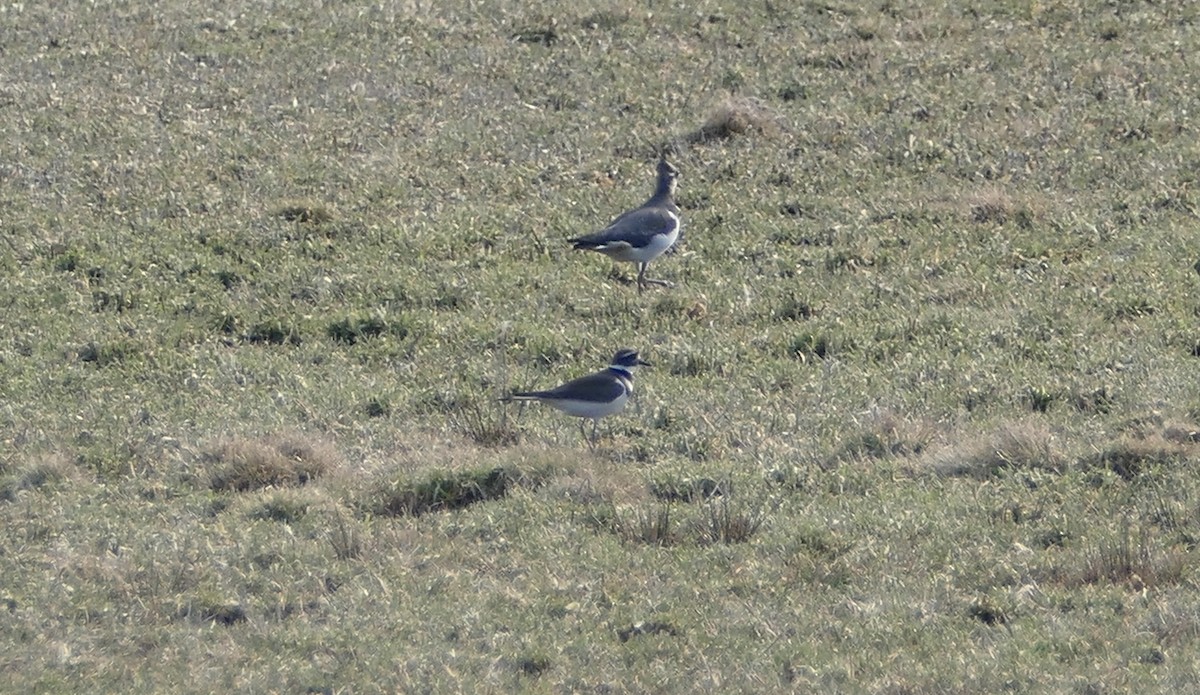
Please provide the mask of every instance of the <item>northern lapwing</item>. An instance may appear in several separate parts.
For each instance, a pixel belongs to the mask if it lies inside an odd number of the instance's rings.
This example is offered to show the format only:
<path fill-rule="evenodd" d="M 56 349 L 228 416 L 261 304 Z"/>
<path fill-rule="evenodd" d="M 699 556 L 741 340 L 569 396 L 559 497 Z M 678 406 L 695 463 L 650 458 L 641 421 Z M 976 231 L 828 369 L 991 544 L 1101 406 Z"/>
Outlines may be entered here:
<path fill-rule="evenodd" d="M 670 287 L 670 282 L 645 277 L 647 265 L 673 245 L 678 238 L 681 226 L 680 211 L 674 200 L 679 171 L 663 157 L 657 165 L 657 184 L 654 194 L 641 206 L 623 213 L 600 232 L 569 239 L 575 249 L 597 251 L 617 261 L 636 263 L 638 267 L 637 283 L 639 292 L 648 284 Z"/>
<path fill-rule="evenodd" d="M 633 392 L 633 368 L 637 366 L 650 366 L 649 362 L 641 360 L 636 350 L 626 348 L 617 351 L 609 367 L 601 371 L 568 382 L 553 389 L 542 391 L 515 392 L 500 400 L 534 400 L 543 402 L 565 413 L 580 418 L 580 433 L 592 448 L 595 444 L 598 420 L 603 417 L 617 413 L 623 409 Z M 593 421 L 592 439 L 588 439 L 584 429 L 586 418 Z"/>

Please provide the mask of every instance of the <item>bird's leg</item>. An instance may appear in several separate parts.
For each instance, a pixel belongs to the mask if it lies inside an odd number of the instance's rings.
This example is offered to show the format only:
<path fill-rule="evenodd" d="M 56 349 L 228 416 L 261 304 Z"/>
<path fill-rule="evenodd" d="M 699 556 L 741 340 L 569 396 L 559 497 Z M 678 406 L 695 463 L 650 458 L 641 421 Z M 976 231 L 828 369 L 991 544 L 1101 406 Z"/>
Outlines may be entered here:
<path fill-rule="evenodd" d="M 594 449 L 594 441 L 588 438 L 585 428 L 586 424 L 586 418 L 581 418 L 579 422 L 580 422 L 580 433 L 582 438 L 588 445 L 590 449 Z"/>
<path fill-rule="evenodd" d="M 593 449 L 597 441 L 598 418 L 593 418 L 593 426 L 592 441 Z"/>
<path fill-rule="evenodd" d="M 673 284 L 664 280 L 649 278 L 645 277 L 645 273 L 649 263 L 639 263 L 639 272 L 637 280 L 639 289 L 640 292 L 646 285 L 652 284 L 668 288 L 673 287 Z"/>

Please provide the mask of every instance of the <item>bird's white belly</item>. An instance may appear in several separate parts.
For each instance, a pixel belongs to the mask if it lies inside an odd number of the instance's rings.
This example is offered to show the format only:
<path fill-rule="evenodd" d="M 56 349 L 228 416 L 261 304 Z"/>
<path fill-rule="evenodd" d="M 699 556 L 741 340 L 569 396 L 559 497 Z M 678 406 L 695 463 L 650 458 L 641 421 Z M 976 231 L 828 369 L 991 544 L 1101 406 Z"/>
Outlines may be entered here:
<path fill-rule="evenodd" d="M 543 401 L 563 412 L 573 416 L 593 419 L 615 414 L 623 409 L 628 399 L 628 394 L 623 394 L 612 402 L 596 402 L 568 399 L 557 399 Z"/>
<path fill-rule="evenodd" d="M 670 234 L 664 235 L 659 235 L 653 238 L 650 244 L 640 249 L 635 249 L 631 261 L 636 262 L 647 262 L 656 258 L 662 254 L 674 244 L 678 237 L 679 230 L 678 226 Z"/>
<path fill-rule="evenodd" d="M 674 229 L 668 234 L 660 234 L 652 237 L 647 245 L 640 247 L 631 246 L 626 243 L 614 244 L 608 247 L 599 249 L 604 254 L 618 261 L 638 263 L 646 263 L 658 257 L 673 245 L 678 238 L 681 224 L 676 216 Z"/>

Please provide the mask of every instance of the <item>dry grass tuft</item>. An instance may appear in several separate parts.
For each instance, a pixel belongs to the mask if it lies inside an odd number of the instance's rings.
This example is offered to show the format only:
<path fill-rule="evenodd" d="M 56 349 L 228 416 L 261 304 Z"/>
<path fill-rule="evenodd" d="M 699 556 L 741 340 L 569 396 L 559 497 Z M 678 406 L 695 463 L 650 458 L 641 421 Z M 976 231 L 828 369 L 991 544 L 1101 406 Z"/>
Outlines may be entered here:
<path fill-rule="evenodd" d="M 488 448 L 500 448 L 517 445 L 520 441 L 521 433 L 509 420 L 506 408 L 502 407 L 485 409 L 477 403 L 468 403 L 451 414 L 451 420 L 459 431 L 478 445 Z"/>
<path fill-rule="evenodd" d="M 647 499 L 646 487 L 638 477 L 611 467 L 587 468 L 581 466 L 558 477 L 549 486 L 548 492 L 551 497 L 566 502 L 588 505 L 610 503 L 614 500 L 631 501 L 639 501 Z"/>
<path fill-rule="evenodd" d="M 518 671 L 524 675 L 534 677 L 539 676 L 548 671 L 552 668 L 553 664 L 552 660 L 547 656 L 543 654 L 533 654 L 524 656 L 516 660 L 515 666 Z"/>
<path fill-rule="evenodd" d="M 310 495 L 299 494 L 294 490 L 276 490 L 267 494 L 256 506 L 249 510 L 249 517 L 255 519 L 273 521 L 289 524 L 298 522 L 308 515 L 314 506 L 314 500 Z"/>
<path fill-rule="evenodd" d="M 195 599 L 184 601 L 177 607 L 176 614 L 178 618 L 204 623 L 212 623 L 227 626 L 231 626 L 246 621 L 248 616 L 244 607 L 238 602 L 217 599 L 213 597 L 201 597 Z"/>
<path fill-rule="evenodd" d="M 990 476 L 1007 469 L 1063 471 L 1068 461 L 1057 445 L 1056 437 L 1043 422 L 1036 420 L 1022 420 L 1004 424 L 989 436 L 979 440 L 966 440 L 959 446 L 943 449 L 933 455 L 931 459 L 933 471 L 944 476 L 968 476 L 982 478 Z"/>
<path fill-rule="evenodd" d="M 994 186 L 977 191 L 966 197 L 967 218 L 974 223 L 1001 225 L 1012 223 L 1023 229 L 1031 228 L 1035 222 L 1043 217 L 1044 205 L 1037 197 L 1024 194 L 1017 197 L 1000 187 Z"/>
<path fill-rule="evenodd" d="M 679 545 L 686 540 L 684 532 L 672 513 L 670 504 L 658 502 L 651 505 L 642 505 L 623 513 L 615 512 L 609 521 L 611 531 L 625 542 L 665 547 Z"/>
<path fill-rule="evenodd" d="M 414 482 L 397 481 L 381 492 L 379 501 L 375 506 L 375 513 L 390 516 L 414 516 L 436 511 L 460 509 L 479 502 L 500 499 L 506 496 L 513 481 L 513 472 L 501 467 L 455 472 L 437 472 L 422 480 Z"/>
<path fill-rule="evenodd" d="M 1111 411 L 1116 400 L 1114 395 L 1105 387 L 1101 387 L 1088 391 L 1076 392 L 1071 399 L 1072 406 L 1080 412 L 1092 414 L 1105 414 Z"/>
<path fill-rule="evenodd" d="M 1195 426 L 1188 424 L 1170 424 L 1150 429 L 1138 428 L 1084 461 L 1083 465 L 1088 468 L 1102 468 L 1110 470 L 1126 480 L 1132 480 L 1156 466 L 1174 464 L 1197 457 L 1200 453 L 1200 437 Z"/>
<path fill-rule="evenodd" d="M 905 418 L 890 410 L 884 409 L 874 411 L 858 433 L 843 445 L 839 457 L 865 456 L 871 458 L 903 457 L 919 454 L 925 451 L 936 435 L 936 427 L 926 420 L 912 420 Z"/>
<path fill-rule="evenodd" d="M 79 474 L 79 470 L 70 457 L 60 452 L 50 452 L 37 455 L 29 460 L 14 466 L 12 470 L 4 470 L 4 474 L 0 476 L 0 501 L 9 501 L 15 499 L 21 492 L 40 489 L 73 478 Z"/>
<path fill-rule="evenodd" d="M 332 221 L 333 216 L 329 209 L 321 205 L 307 201 L 286 201 L 278 206 L 272 211 L 273 215 L 292 222 L 321 224 Z"/>
<path fill-rule="evenodd" d="M 730 97 L 719 103 L 710 113 L 699 129 L 685 136 L 685 141 L 692 143 L 701 143 L 754 133 L 772 137 L 779 135 L 784 130 L 779 116 L 768 107 L 757 99 Z"/>
<path fill-rule="evenodd" d="M 1186 445 L 1196 445 L 1200 444 L 1200 427 L 1192 423 L 1168 423 L 1163 427 L 1161 435 L 1165 441 Z"/>
<path fill-rule="evenodd" d="M 985 597 L 973 601 L 967 609 L 968 615 L 973 618 L 988 626 L 1007 625 L 1010 620 L 1010 612 L 990 599 Z"/>
<path fill-rule="evenodd" d="M 532 24 L 521 28 L 513 32 L 511 38 L 516 43 L 537 44 L 548 47 L 553 46 L 561 40 L 562 36 L 558 30 L 558 20 L 553 17 L 548 17 Z"/>
<path fill-rule="evenodd" d="M 535 489 L 541 487 L 553 474 L 549 468 L 543 467 L 523 472 L 512 466 L 482 466 L 458 471 L 438 470 L 430 472 L 417 480 L 389 480 L 378 486 L 374 493 L 369 493 L 367 506 L 373 513 L 385 516 L 416 516 L 432 512 L 456 510 L 478 503 L 504 498 L 516 488 Z"/>
<path fill-rule="evenodd" d="M 665 502 L 691 502 L 699 500 L 707 500 L 714 497 L 730 494 L 732 490 L 732 483 L 727 480 L 722 482 L 707 477 L 683 479 L 672 477 L 650 482 L 649 491 L 655 498 Z"/>
<path fill-rule="evenodd" d="M 623 511 L 612 508 L 610 514 L 596 520 L 600 525 L 626 542 L 667 547 L 689 544 L 693 545 L 730 544 L 746 542 L 760 530 L 770 510 L 767 505 L 759 504 L 753 508 L 718 490 L 698 512 L 691 512 L 683 519 L 678 518 L 680 511 L 674 507 L 672 502 L 660 500 L 635 506 Z"/>
<path fill-rule="evenodd" d="M 216 491 L 245 491 L 265 488 L 303 485 L 338 468 L 342 458 L 330 444 L 301 434 L 289 434 L 252 439 L 240 437 L 220 441 L 202 454 L 202 462 L 214 469 L 209 480 L 209 486 Z"/>
<path fill-rule="evenodd" d="M 1003 224 L 1013 217 L 1016 207 L 1010 195 L 1000 188 L 991 188 L 978 192 L 968 198 L 969 218 L 976 223 L 986 223 Z"/>
<path fill-rule="evenodd" d="M 675 637 L 681 635 L 681 630 L 672 623 L 667 621 L 649 621 L 635 623 L 626 628 L 623 628 L 617 631 L 618 640 L 623 643 L 628 642 L 631 638 L 652 635 L 664 635 Z"/>
<path fill-rule="evenodd" d="M 727 496 L 722 496 L 709 502 L 696 525 L 697 535 L 701 544 L 732 544 L 746 542 L 760 530 L 768 515 L 768 509 L 764 504 L 754 508 L 734 500 Z"/>
<path fill-rule="evenodd" d="M 1157 542 L 1146 525 L 1134 532 L 1128 519 L 1114 537 L 1101 538 L 1085 551 L 1079 566 L 1056 569 L 1053 575 L 1056 582 L 1071 587 L 1083 585 L 1110 584 L 1126 587 L 1134 591 L 1179 584 L 1185 580 L 1189 570 L 1197 561 L 1197 551 L 1180 545 L 1163 546 L 1161 542 Z"/>
<path fill-rule="evenodd" d="M 612 30 L 617 28 L 628 22 L 632 19 L 632 13 L 628 8 L 622 11 L 612 10 L 597 10 L 583 17 L 579 21 L 579 25 L 584 28 L 590 30 Z"/>
<path fill-rule="evenodd" d="M 328 540 L 336 558 L 340 560 L 346 560 L 358 558 L 362 555 L 364 544 L 362 531 L 358 525 L 340 510 L 335 513 L 335 523 L 331 529 Z"/>

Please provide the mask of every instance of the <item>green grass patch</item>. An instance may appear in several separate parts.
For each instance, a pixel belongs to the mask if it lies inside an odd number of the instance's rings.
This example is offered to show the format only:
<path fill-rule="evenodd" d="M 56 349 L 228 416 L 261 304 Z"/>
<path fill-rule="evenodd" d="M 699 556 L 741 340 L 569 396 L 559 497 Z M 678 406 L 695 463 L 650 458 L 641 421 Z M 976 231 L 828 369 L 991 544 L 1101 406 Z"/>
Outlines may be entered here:
<path fill-rule="evenodd" d="M 0 601 L 3 692 L 817 692 L 821 693 L 1190 692 L 1199 678 L 1200 609 L 1194 569 L 1200 540 L 1197 249 L 1195 34 L 1200 8 L 1191 3 L 729 3 L 440 2 L 207 7 L 166 3 L 7 3 L 4 68 L 0 258 Z M 567 239 L 596 230 L 648 197 L 661 153 L 680 169 L 681 240 L 649 269 L 676 286 L 636 291 L 633 266 L 571 251 Z M 637 371 L 633 400 L 601 422 L 594 450 L 581 443 L 576 421 L 550 408 L 499 403 L 513 389 L 546 388 L 598 369 L 626 345 L 656 366 Z"/>

